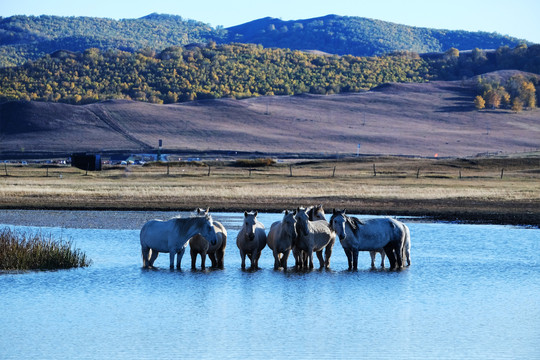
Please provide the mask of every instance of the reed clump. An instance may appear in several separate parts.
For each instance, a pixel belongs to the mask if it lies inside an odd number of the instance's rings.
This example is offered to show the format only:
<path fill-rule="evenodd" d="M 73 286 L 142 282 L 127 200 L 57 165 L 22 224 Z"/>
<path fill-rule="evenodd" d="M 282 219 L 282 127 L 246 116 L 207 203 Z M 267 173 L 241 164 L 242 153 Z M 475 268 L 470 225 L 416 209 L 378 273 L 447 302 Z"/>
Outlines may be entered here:
<path fill-rule="evenodd" d="M 86 267 L 90 265 L 91 261 L 83 252 L 78 249 L 73 250 L 71 241 L 54 240 L 52 235 L 44 235 L 40 233 L 32 233 L 28 232 L 14 231 L 7 227 L 0 230 L 0 270 L 48 270 L 65 269 L 77 267 Z"/>

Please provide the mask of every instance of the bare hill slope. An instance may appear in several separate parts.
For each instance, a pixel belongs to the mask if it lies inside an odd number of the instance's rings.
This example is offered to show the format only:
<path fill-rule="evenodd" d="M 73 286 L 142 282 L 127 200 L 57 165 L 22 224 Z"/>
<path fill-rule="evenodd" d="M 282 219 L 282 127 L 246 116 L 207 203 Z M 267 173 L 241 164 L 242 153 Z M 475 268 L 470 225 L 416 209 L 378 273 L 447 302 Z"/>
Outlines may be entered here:
<path fill-rule="evenodd" d="M 49 103 L 25 102 L 11 102 L 0 104 L 0 156 L 4 158 L 23 152 L 29 155 L 35 153 L 67 153 L 79 151 L 149 151 L 156 147 L 159 139 L 163 139 L 163 146 L 168 151 L 237 151 L 270 153 L 353 154 L 357 152 L 357 144 L 361 144 L 360 152 L 366 154 L 394 154 L 428 156 L 467 156 L 488 152 L 518 152 L 540 147 L 540 110 L 526 111 L 517 114 L 509 111 L 475 110 L 472 103 L 474 96 L 472 82 L 432 82 L 420 84 L 388 84 L 368 92 L 328 96 L 308 95 L 285 97 L 262 97 L 239 100 L 226 99 L 201 101 L 169 105 L 156 105 L 147 103 L 115 100 L 81 106 Z"/>

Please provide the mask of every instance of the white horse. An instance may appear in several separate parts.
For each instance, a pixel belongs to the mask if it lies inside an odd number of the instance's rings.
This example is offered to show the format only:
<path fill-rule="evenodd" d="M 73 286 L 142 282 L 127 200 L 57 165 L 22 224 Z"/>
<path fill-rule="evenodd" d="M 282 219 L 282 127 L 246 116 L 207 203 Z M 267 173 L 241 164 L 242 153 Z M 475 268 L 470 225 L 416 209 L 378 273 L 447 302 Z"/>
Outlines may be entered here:
<path fill-rule="evenodd" d="M 324 211 L 322 203 L 321 205 L 317 205 L 313 206 L 307 208 L 307 213 L 309 216 L 309 220 L 313 221 L 320 220 L 326 220 L 325 212 Z M 376 253 L 380 253 L 381 259 L 381 267 L 385 267 L 384 263 L 385 257 L 385 253 L 383 248 L 373 251 L 369 251 L 371 258 L 371 264 L 372 268 L 375 268 Z"/>
<path fill-rule="evenodd" d="M 298 235 L 293 252 L 295 256 L 298 268 L 306 267 L 313 268 L 313 252 L 316 252 L 319 262 L 321 268 L 328 268 L 330 264 L 330 259 L 335 241 L 335 233 L 329 228 L 329 223 L 325 220 L 310 221 L 307 213 L 305 209 L 298 208 L 296 212 L 297 226 L 297 233 Z M 307 255 L 307 262 L 303 255 L 302 251 Z M 325 255 L 324 260 L 322 253 L 325 249 Z"/>
<path fill-rule="evenodd" d="M 310 221 L 314 221 L 321 220 L 327 221 L 323 206 L 322 204 L 318 205 L 310 206 L 306 208 L 306 212 L 308 215 Z M 308 263 L 307 253 L 296 248 L 296 254 L 294 255 L 296 262 L 296 268 L 299 269 L 303 267 L 304 265 Z"/>
<path fill-rule="evenodd" d="M 242 269 L 245 269 L 245 257 L 248 256 L 251 262 L 251 269 L 258 269 L 258 261 L 261 255 L 261 252 L 266 245 L 267 238 L 265 233 L 265 229 L 263 224 L 259 222 L 257 218 L 258 212 L 250 213 L 244 211 L 244 220 L 243 225 L 237 236 L 237 246 L 239 249 L 242 263 L 241 264 Z"/>
<path fill-rule="evenodd" d="M 191 268 L 196 269 L 196 258 L 199 253 L 201 256 L 201 269 L 205 270 L 206 260 L 206 256 L 207 254 L 212 264 L 212 268 L 217 268 L 224 269 L 224 256 L 227 238 L 227 232 L 224 226 L 220 222 L 213 220 L 213 226 L 216 233 L 217 242 L 213 245 L 201 235 L 197 234 L 189 240 L 191 260 Z M 199 207 L 196 211 L 197 216 L 207 216 L 209 209 L 204 210 Z"/>
<path fill-rule="evenodd" d="M 149 220 L 142 228 L 140 234 L 140 238 L 143 261 L 143 267 L 153 267 L 154 262 L 158 256 L 159 252 L 165 253 L 169 253 L 170 259 L 170 268 L 174 268 L 174 258 L 178 253 L 177 262 L 177 268 L 181 268 L 181 260 L 187 243 L 189 239 L 198 234 L 204 237 L 209 243 L 213 245 L 217 243 L 217 239 L 213 224 L 212 217 L 208 214 L 204 216 L 185 218 L 174 218 L 166 221 L 158 220 Z"/>
<path fill-rule="evenodd" d="M 270 249 L 272 249 L 275 261 L 274 264 L 274 269 L 277 270 L 281 267 L 285 270 L 287 270 L 287 260 L 288 258 L 297 236 L 296 227 L 296 217 L 295 219 L 296 212 L 290 212 L 286 210 L 281 221 L 277 221 L 272 224 L 267 237 L 267 243 Z"/>
<path fill-rule="evenodd" d="M 406 257 L 408 265 L 410 265 L 410 232 L 407 226 L 401 222 L 390 218 L 378 218 L 362 221 L 355 217 L 350 217 L 345 214 L 345 211 L 339 211 L 333 210 L 333 214 L 330 220 L 330 226 L 336 233 L 339 238 L 348 260 L 349 270 L 357 269 L 359 251 L 379 251 L 383 248 L 390 262 L 391 269 L 403 267 L 403 257 Z M 373 257 L 372 259 L 372 266 L 374 266 Z"/>

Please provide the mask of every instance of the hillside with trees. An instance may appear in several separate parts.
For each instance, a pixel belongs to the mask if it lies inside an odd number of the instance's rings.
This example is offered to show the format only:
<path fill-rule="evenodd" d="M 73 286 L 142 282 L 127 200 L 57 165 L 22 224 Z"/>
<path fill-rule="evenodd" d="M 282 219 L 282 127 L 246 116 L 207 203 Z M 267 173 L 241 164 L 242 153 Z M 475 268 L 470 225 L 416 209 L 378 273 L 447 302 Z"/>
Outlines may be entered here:
<path fill-rule="evenodd" d="M 58 50 L 66 50 L 76 52 L 81 52 L 90 48 L 96 48 L 103 50 L 116 49 L 129 52 L 133 52 L 146 48 L 161 50 L 170 46 L 178 46 L 201 42 L 206 42 L 223 38 L 223 31 L 198 21 L 184 19 L 180 16 L 151 14 L 138 19 L 126 19 L 116 20 L 104 18 L 88 17 L 32 16 L 16 16 L 0 19 L 0 67 L 19 65 L 29 60 L 35 60 Z"/>
<path fill-rule="evenodd" d="M 430 78 L 428 63 L 416 55 L 400 54 L 384 57 L 323 56 L 284 49 L 266 49 L 261 46 L 241 44 L 221 45 L 211 43 L 206 46 L 170 47 L 157 54 L 149 50 L 133 53 L 116 50 L 103 51 L 93 48 L 80 53 L 60 51 L 32 63 L 17 67 L 0 69 L 0 100 L 35 100 L 81 104 L 110 99 L 127 99 L 156 103 L 172 103 L 200 99 L 231 98 L 243 98 L 264 95 L 289 95 L 305 93 L 328 94 L 365 90 L 387 82 L 424 82 Z"/>
<path fill-rule="evenodd" d="M 152 14 L 138 19 L 124 19 L 118 20 L 88 17 L 30 16 L 14 16 L 0 19 L 0 67 L 21 65 L 30 60 L 35 61 L 48 54 L 61 50 L 80 52 L 90 48 L 96 48 L 105 51 L 110 49 L 133 52 L 149 49 L 159 52 L 169 47 L 214 41 L 219 44 L 238 43 L 253 43 L 268 47 L 285 48 L 293 50 L 318 50 L 332 54 L 362 56 L 382 55 L 397 50 L 403 50 L 421 53 L 445 51 L 453 47 L 459 50 L 482 49 L 495 49 L 502 46 L 516 47 L 520 44 L 532 45 L 526 41 L 494 33 L 440 30 L 407 26 L 371 19 L 331 15 L 314 19 L 284 21 L 272 18 L 265 18 L 225 29 L 220 26 L 214 28 L 201 22 L 172 15 Z"/>
<path fill-rule="evenodd" d="M 112 99 L 127 99 L 161 104 L 206 99 L 255 97 L 264 95 L 325 94 L 345 93 L 371 89 L 384 83 L 397 82 L 423 82 L 435 80 L 460 80 L 491 71 L 511 69 L 540 74 L 540 44 L 529 47 L 523 45 L 512 49 L 503 47 L 491 52 L 475 49 L 470 52 L 459 52 L 456 48 L 435 56 L 422 56 L 409 52 L 396 52 L 383 57 L 328 56 L 284 49 L 268 49 L 259 45 L 237 44 L 220 45 L 211 42 L 200 46 L 170 47 L 158 53 L 148 49 L 133 53 L 110 49 L 105 51 L 93 48 L 78 53 L 59 51 L 34 62 L 20 66 L 0 69 L 0 101 L 17 100 L 31 100 L 83 104 Z M 538 87 L 538 81 L 532 78 L 530 86 Z"/>

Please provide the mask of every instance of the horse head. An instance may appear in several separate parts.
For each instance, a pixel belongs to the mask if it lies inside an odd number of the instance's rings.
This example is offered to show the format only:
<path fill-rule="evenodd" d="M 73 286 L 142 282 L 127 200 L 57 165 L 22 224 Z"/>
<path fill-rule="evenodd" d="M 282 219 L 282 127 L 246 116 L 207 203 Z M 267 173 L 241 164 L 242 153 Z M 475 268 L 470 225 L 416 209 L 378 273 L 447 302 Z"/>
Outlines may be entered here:
<path fill-rule="evenodd" d="M 208 207 L 205 209 L 201 208 L 197 208 L 195 211 L 197 216 L 203 216 L 208 214 L 209 213 L 209 209 Z"/>
<path fill-rule="evenodd" d="M 204 221 L 200 234 L 208 241 L 214 246 L 217 242 L 217 237 L 214 226 L 213 225 L 213 220 L 211 216 L 207 213 L 200 217 L 205 220 Z"/>
<path fill-rule="evenodd" d="M 295 216 L 295 212 L 290 212 L 287 210 L 285 210 L 284 215 L 282 222 L 282 225 L 285 230 L 285 231 L 288 235 L 294 239 L 296 239 L 297 235 L 296 224 L 297 224 L 297 220 Z"/>
<path fill-rule="evenodd" d="M 249 241 L 253 241 L 255 238 L 255 233 L 257 226 L 257 220 L 256 218 L 258 214 L 257 210 L 253 213 L 248 213 L 246 210 L 244 213 L 244 224 L 246 240 Z"/>
<path fill-rule="evenodd" d="M 325 214 L 322 203 L 321 205 L 317 205 L 310 207 L 308 212 L 309 218 L 310 221 L 325 220 L 326 220 Z"/>
<path fill-rule="evenodd" d="M 296 213 L 295 211 L 296 224 L 296 228 L 298 236 L 302 235 L 306 237 L 309 233 L 309 227 L 308 225 L 309 217 L 305 209 L 303 208 L 297 208 Z"/>
<path fill-rule="evenodd" d="M 340 239 L 340 240 L 344 240 L 347 236 L 345 227 L 347 220 L 347 215 L 345 214 L 346 210 L 341 211 L 339 210 L 333 209 L 333 213 L 330 220 L 330 229 L 333 230 Z"/>

